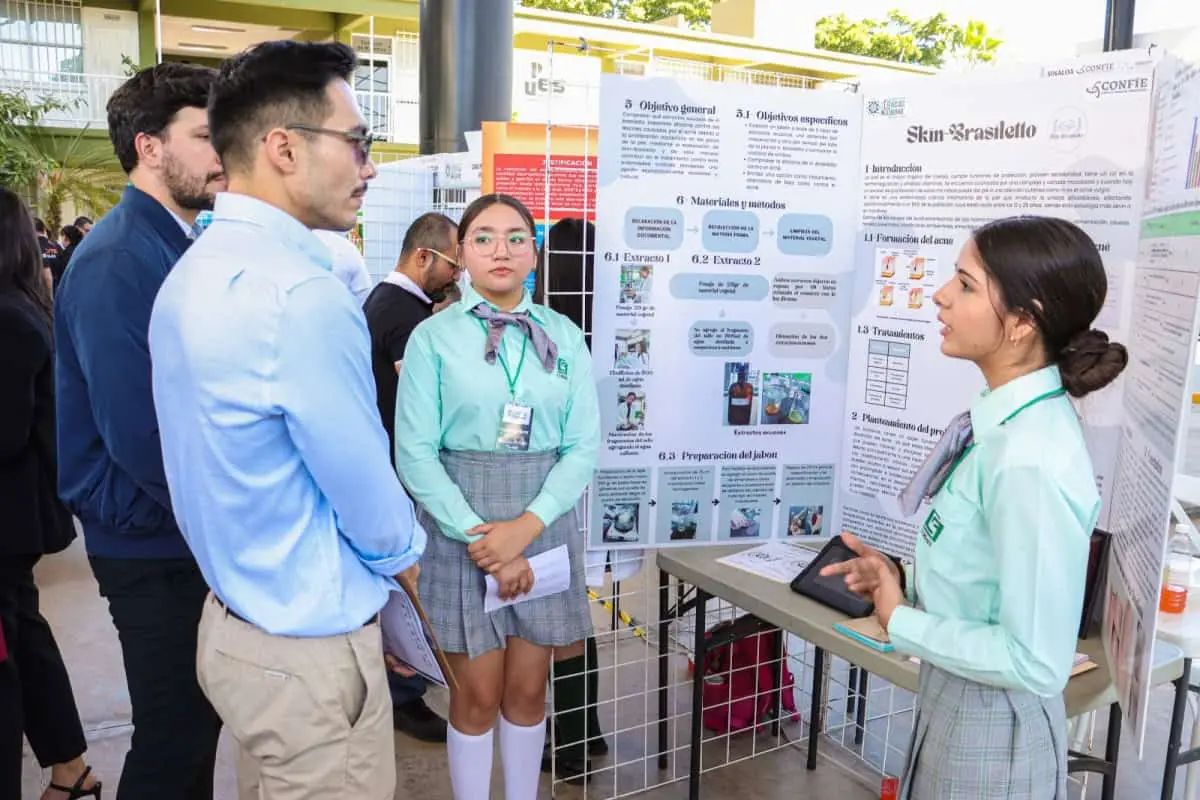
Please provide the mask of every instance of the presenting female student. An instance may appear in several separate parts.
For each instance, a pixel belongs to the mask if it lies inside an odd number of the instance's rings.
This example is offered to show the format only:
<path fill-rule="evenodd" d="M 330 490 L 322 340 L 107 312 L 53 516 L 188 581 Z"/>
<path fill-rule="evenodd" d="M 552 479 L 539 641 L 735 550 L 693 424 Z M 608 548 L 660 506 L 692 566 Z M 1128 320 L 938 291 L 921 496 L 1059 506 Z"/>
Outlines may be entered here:
<path fill-rule="evenodd" d="M 418 326 L 409 340 L 400 377 L 396 416 L 396 459 L 399 475 L 420 508 L 421 517 L 431 535 L 422 563 L 419 591 L 459 686 L 451 694 L 448 756 L 454 797 L 464 800 L 485 800 L 489 795 L 494 729 L 497 717 L 507 799 L 534 800 L 537 793 L 545 734 L 544 702 L 552 650 L 586 639 L 592 634 L 581 548 L 573 545 L 581 530 L 574 508 L 593 475 L 600 441 L 599 406 L 583 332 L 565 317 L 531 301 L 522 288 L 535 262 L 534 222 L 527 208 L 510 196 L 493 194 L 479 198 L 466 209 L 458 226 L 458 260 L 470 277 L 461 301 Z M 570 567 L 570 587 L 565 592 L 525 599 L 534 582 L 528 560 L 537 554 L 564 551 Z M 485 575 L 495 579 L 501 597 L 520 601 L 485 613 Z"/>
<path fill-rule="evenodd" d="M 1072 667 L 1084 596 L 1090 537 L 1099 515 L 1100 497 L 1078 417 L 1069 397 L 1080 398 L 1111 383 L 1127 364 L 1126 349 L 1091 327 L 1106 298 L 1106 276 L 1097 247 L 1077 226 L 1059 219 L 1026 217 L 1000 220 L 978 229 L 962 250 L 954 276 L 935 294 L 944 354 L 976 363 L 988 388 L 951 425 L 900 501 L 906 514 L 931 501 L 919 517 L 914 567 L 906 569 L 849 535 L 843 536 L 861 557 L 824 570 L 824 574 L 845 574 L 849 588 L 874 600 L 879 619 L 897 650 L 921 659 L 918 705 L 900 796 L 903 800 L 1066 800 L 1067 736 L 1063 694 Z"/>

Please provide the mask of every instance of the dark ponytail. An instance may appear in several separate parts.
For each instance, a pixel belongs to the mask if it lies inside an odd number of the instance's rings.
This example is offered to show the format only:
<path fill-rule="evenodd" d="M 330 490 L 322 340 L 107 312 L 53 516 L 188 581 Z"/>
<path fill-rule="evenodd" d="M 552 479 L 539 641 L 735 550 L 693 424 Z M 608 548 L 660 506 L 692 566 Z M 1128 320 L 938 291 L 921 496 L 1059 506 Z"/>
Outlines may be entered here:
<path fill-rule="evenodd" d="M 1125 347 L 1091 327 L 1106 300 L 1107 278 L 1097 246 L 1077 225 L 1058 218 L 1038 217 L 1012 217 L 991 222 L 976 231 L 973 239 L 982 260 L 1000 291 L 1002 302 L 1009 311 L 1028 316 L 1040 332 L 1049 360 L 1059 366 L 1064 387 L 1071 396 L 1081 398 L 1110 384 L 1124 369 L 1129 358 Z"/>

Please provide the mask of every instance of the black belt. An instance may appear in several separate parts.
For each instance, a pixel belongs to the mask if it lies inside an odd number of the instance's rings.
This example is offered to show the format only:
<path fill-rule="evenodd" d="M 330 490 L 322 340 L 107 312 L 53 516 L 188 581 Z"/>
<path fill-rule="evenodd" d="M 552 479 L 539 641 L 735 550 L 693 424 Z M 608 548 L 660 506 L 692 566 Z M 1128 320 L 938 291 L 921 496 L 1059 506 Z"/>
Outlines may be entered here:
<path fill-rule="evenodd" d="M 226 614 L 246 624 L 256 627 L 258 626 L 246 619 L 231 608 L 218 597 L 214 593 L 214 599 L 219 606 L 224 610 Z M 379 614 L 375 613 L 360 627 L 366 627 L 376 624 L 379 620 Z"/>

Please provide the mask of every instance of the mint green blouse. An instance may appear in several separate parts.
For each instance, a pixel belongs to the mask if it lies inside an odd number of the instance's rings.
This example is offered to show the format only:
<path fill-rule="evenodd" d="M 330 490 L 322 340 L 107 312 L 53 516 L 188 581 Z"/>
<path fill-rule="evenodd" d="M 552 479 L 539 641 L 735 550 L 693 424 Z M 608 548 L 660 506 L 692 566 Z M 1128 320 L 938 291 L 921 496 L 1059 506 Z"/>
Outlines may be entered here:
<path fill-rule="evenodd" d="M 1091 535 L 1098 519 L 1101 503 L 1093 468 L 1076 411 L 1063 391 L 1059 369 L 1052 365 L 984 393 L 970 407 L 974 442 L 935 497 L 919 531 L 913 566 L 907 570 L 911 602 L 918 596 L 924 611 L 906 605 L 895 609 L 887 631 L 897 649 L 956 675 L 985 684 L 1050 696 L 1063 692 L 1072 668 L 1083 602 Z"/>
<path fill-rule="evenodd" d="M 527 292 L 514 312 L 528 312 L 557 345 L 558 357 L 554 370 L 546 371 L 522 332 L 509 325 L 500 340 L 498 362 L 490 366 L 484 359 L 486 332 L 480 320 L 469 311 L 484 299 L 469 285 L 460 301 L 418 325 L 410 337 L 401 366 L 395 418 L 396 461 L 399 477 L 416 500 L 436 519 L 444 535 L 466 543 L 474 539 L 464 532 L 483 523 L 439 462 L 439 450 L 495 451 L 505 404 L 510 402 L 509 382 L 503 365 L 507 365 L 515 380 L 515 403 L 533 409 L 528 452 L 560 452 L 560 459 L 527 509 L 547 526 L 576 505 L 593 476 L 601 440 L 599 406 L 590 357 L 582 331 L 566 317 L 542 305 L 531 303 Z"/>

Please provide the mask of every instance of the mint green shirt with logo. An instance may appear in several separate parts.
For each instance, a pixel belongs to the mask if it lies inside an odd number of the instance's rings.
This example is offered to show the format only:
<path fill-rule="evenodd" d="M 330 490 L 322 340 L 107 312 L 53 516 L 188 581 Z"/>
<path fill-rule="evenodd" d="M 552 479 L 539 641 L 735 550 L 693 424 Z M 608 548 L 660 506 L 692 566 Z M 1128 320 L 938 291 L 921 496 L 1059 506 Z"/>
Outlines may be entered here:
<path fill-rule="evenodd" d="M 919 529 L 913 566 L 907 570 L 910 601 L 918 599 L 924 610 L 904 605 L 895 610 L 887 629 L 896 649 L 956 675 L 988 685 L 1050 696 L 1063 692 L 1072 670 L 1084 595 L 1091 535 L 1098 519 L 1101 504 L 1091 460 L 1076 411 L 1062 389 L 1059 369 L 1052 365 L 982 394 L 970 407 L 974 442 L 935 497 Z"/>
<path fill-rule="evenodd" d="M 418 325 L 410 337 L 400 369 L 395 424 L 397 474 L 414 498 L 436 519 L 444 535 L 466 543 L 475 539 L 464 532 L 483 523 L 440 463 L 439 451 L 496 451 L 503 411 L 511 399 L 504 364 L 515 381 L 515 403 L 533 409 L 528 452 L 559 452 L 560 459 L 527 509 L 548 526 L 576 505 L 593 476 L 601 440 L 599 408 L 590 355 L 582 331 L 566 317 L 542 305 L 531 303 L 527 292 L 513 312 L 528 312 L 557 345 L 558 357 L 554 369 L 547 371 L 522 331 L 507 325 L 499 345 L 497 363 L 488 365 L 484 356 L 487 335 L 480 319 L 470 312 L 483 298 L 469 285 L 460 301 Z"/>

